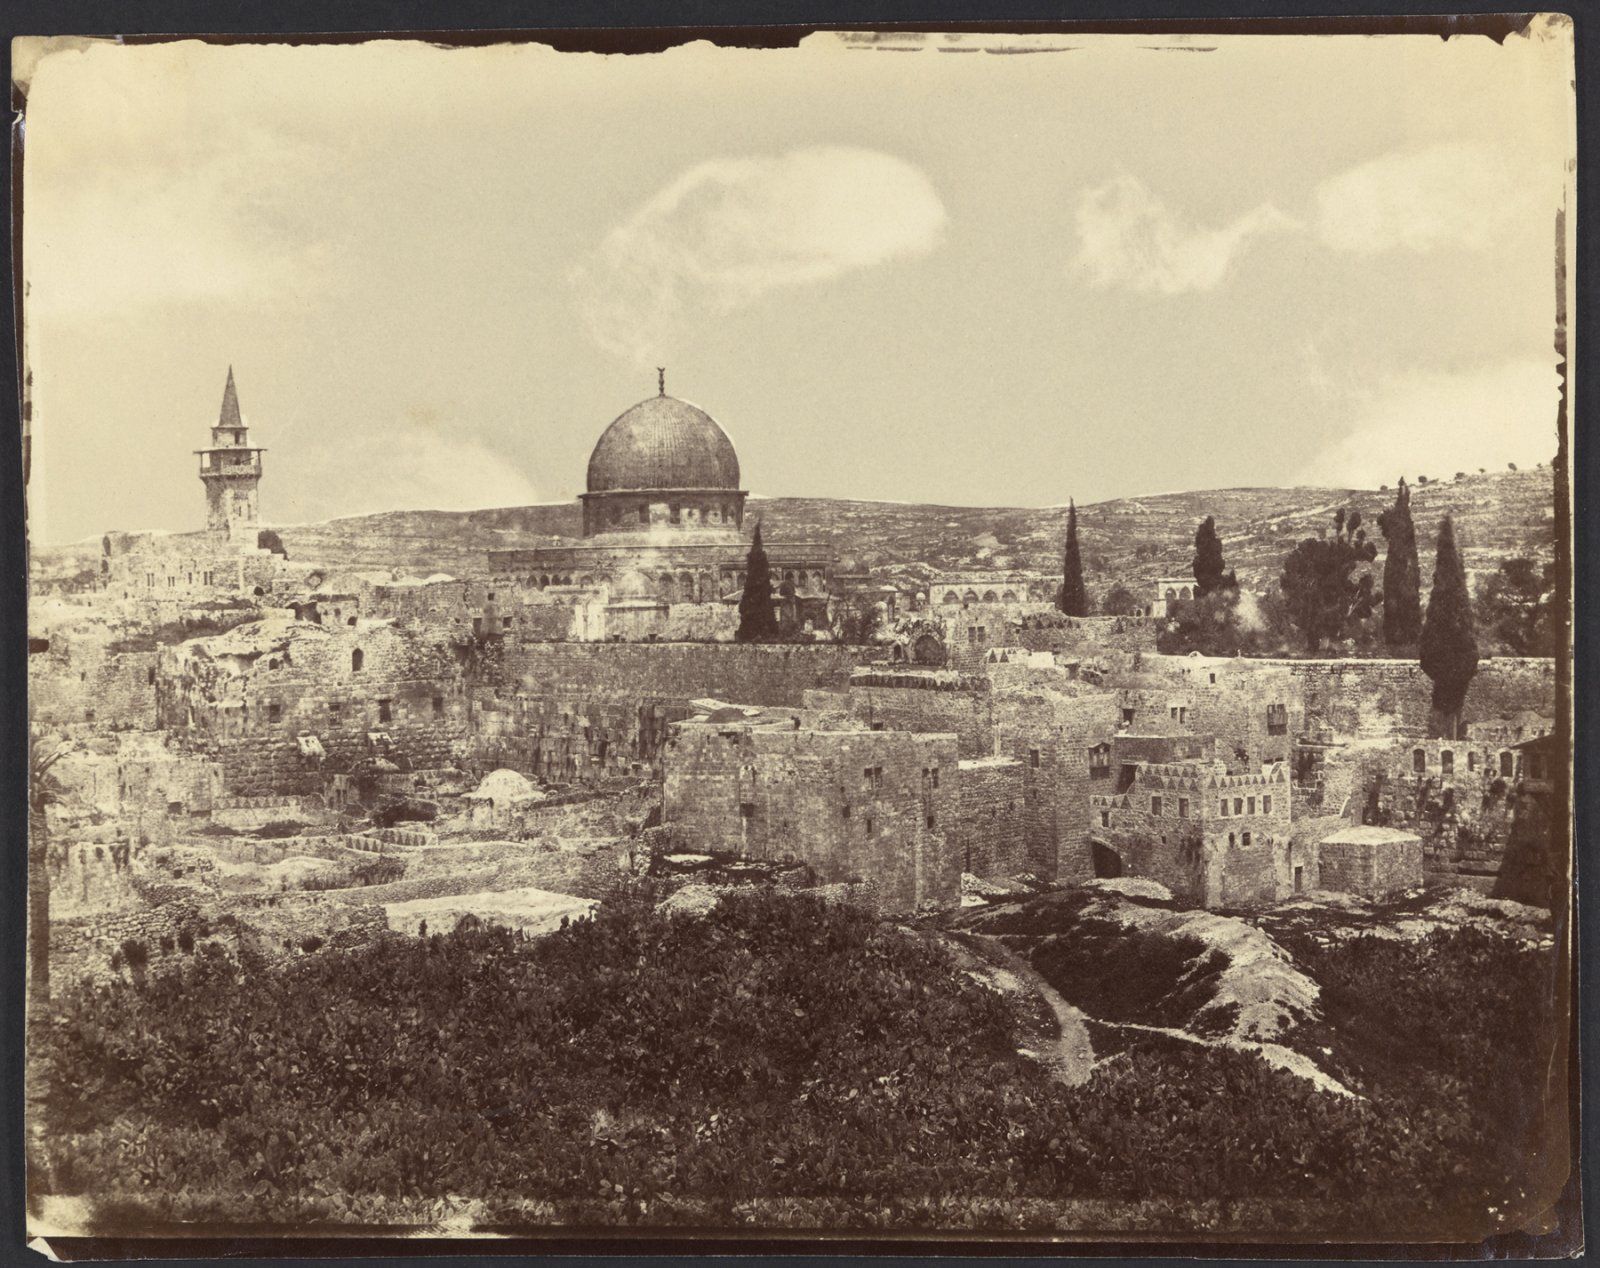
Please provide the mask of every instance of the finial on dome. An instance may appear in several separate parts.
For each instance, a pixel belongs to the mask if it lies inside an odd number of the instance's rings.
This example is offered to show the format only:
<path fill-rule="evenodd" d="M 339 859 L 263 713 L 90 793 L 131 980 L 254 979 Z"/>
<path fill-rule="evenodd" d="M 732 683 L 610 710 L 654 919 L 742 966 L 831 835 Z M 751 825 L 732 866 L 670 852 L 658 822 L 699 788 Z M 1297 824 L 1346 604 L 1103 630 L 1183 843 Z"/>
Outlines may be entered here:
<path fill-rule="evenodd" d="M 658 394 L 664 396 L 665 392 L 664 380 L 665 374 L 665 367 L 657 367 L 658 371 Z"/>

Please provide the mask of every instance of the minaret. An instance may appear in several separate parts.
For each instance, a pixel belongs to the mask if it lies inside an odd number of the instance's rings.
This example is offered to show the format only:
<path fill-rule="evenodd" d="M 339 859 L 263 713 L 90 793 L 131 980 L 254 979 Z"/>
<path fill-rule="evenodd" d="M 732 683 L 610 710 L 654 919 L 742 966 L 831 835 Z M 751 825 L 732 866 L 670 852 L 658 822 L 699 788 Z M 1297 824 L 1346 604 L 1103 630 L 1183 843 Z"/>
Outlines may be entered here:
<path fill-rule="evenodd" d="M 233 372 L 230 365 L 218 421 L 213 427 L 210 447 L 195 452 L 200 456 L 199 475 L 206 487 L 208 507 L 208 530 L 250 547 L 255 547 L 259 519 L 258 486 L 262 473 L 261 455 L 265 449 L 249 445 L 248 428 L 241 416 Z"/>

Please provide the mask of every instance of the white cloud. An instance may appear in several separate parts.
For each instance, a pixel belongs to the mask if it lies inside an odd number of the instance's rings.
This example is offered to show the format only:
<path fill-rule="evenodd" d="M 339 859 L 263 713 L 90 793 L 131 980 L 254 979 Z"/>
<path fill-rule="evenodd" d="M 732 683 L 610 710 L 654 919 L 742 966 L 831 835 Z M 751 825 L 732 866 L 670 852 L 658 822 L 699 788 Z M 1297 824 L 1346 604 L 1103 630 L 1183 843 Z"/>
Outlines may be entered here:
<path fill-rule="evenodd" d="M 1321 182 L 1316 193 L 1316 230 L 1325 244 L 1337 250 L 1369 255 L 1397 249 L 1426 252 L 1442 246 L 1486 248 L 1503 228 L 1527 207 L 1533 191 L 1518 180 L 1503 157 L 1480 145 L 1451 142 L 1412 152 L 1387 154 Z"/>
<path fill-rule="evenodd" d="M 1530 359 L 1509 361 L 1461 373 L 1410 374 L 1390 379 L 1362 405 L 1347 434 L 1327 447 L 1291 483 L 1322 486 L 1368 488 L 1425 475 L 1445 480 L 1457 471 L 1498 470 L 1513 461 L 1524 467 L 1553 458 L 1556 445 L 1554 432 L 1559 380 L 1553 364 Z"/>
<path fill-rule="evenodd" d="M 694 336 L 708 321 L 755 301 L 772 291 L 821 282 L 893 259 L 926 254 L 940 242 L 947 214 L 933 186 L 919 169 L 890 155 L 858 148 L 812 147 L 777 156 L 710 160 L 686 170 L 608 233 L 591 256 L 574 268 L 571 275 L 591 334 L 601 346 L 644 365 L 669 352 L 676 340 Z"/>
<path fill-rule="evenodd" d="M 407 419 L 385 427 L 373 437 L 334 434 L 330 444 L 309 457 L 311 469 L 319 473 L 362 473 L 358 481 L 341 477 L 333 486 L 305 489 L 303 506 L 295 509 L 311 521 L 332 516 L 352 516 L 392 510 L 460 510 L 532 505 L 541 500 L 535 488 L 507 457 L 475 438 L 436 422 L 429 411 L 420 411 Z"/>
<path fill-rule="evenodd" d="M 1295 223 L 1271 204 L 1260 205 L 1220 228 L 1203 228 L 1182 221 L 1135 177 L 1123 176 L 1086 192 L 1080 201 L 1076 218 L 1080 250 L 1070 269 L 1085 271 L 1091 284 L 1102 288 L 1119 287 L 1168 295 L 1213 289 L 1221 282 L 1242 245 L 1253 236 L 1290 227 Z"/>

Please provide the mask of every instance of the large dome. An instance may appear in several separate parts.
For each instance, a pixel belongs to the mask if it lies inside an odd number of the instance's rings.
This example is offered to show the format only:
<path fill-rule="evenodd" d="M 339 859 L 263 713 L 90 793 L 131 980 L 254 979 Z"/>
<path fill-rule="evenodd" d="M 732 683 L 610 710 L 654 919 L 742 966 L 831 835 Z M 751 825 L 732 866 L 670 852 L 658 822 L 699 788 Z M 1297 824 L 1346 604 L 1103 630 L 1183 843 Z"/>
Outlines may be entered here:
<path fill-rule="evenodd" d="M 728 437 L 710 415 L 693 405 L 665 394 L 640 402 L 613 421 L 597 442 L 588 465 L 587 489 L 591 493 L 646 489 L 738 489 L 740 477 L 738 458 Z"/>

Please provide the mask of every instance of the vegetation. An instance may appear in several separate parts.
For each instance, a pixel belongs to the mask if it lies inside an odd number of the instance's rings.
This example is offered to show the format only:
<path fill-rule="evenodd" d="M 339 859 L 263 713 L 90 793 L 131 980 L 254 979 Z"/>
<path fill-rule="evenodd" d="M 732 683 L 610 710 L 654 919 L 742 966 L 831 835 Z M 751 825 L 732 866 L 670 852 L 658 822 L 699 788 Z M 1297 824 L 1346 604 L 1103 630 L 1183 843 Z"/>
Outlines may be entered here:
<path fill-rule="evenodd" d="M 1399 1018 L 1417 1074 L 1393 1084 L 1373 1073 L 1367 1100 L 1341 1100 L 1237 1050 L 1133 1042 L 1078 1089 L 1063 1088 L 1018 1051 L 1014 1018 L 1001 998 L 960 973 L 935 940 L 811 899 L 755 893 L 727 897 L 704 919 L 668 919 L 644 901 L 622 901 L 543 940 L 482 926 L 276 962 L 231 959 L 212 944 L 139 982 L 84 983 L 58 1000 L 36 1064 L 44 1117 L 29 1175 L 54 1193 L 94 1195 L 103 1221 L 384 1219 L 444 1194 L 483 1199 L 486 1219 L 599 1224 L 803 1219 L 818 1225 L 1051 1224 L 1070 1200 L 1154 1201 L 1173 1223 L 1196 1219 L 1193 1202 L 1246 1199 L 1290 1203 L 1283 1230 L 1349 1227 L 1422 1233 L 1500 1200 L 1511 1160 L 1469 1092 L 1503 1079 L 1499 1097 L 1515 1099 L 1532 1040 L 1497 994 L 1523 982 L 1496 974 L 1492 949 L 1457 971 L 1446 954 L 1394 973 L 1413 1012 Z M 1110 946 L 1096 963 L 1103 984 L 1127 965 Z M 1332 981 L 1342 949 L 1317 949 Z"/>
<path fill-rule="evenodd" d="M 1394 505 L 1380 514 L 1378 523 L 1387 543 L 1383 575 L 1383 628 L 1385 643 L 1392 651 L 1416 645 L 1421 629 L 1420 580 L 1415 530 L 1410 509 L 1410 491 L 1404 480 L 1400 479 Z"/>
<path fill-rule="evenodd" d="M 1308 650 L 1314 653 L 1326 642 L 1342 638 L 1349 627 L 1372 613 L 1375 601 L 1372 573 L 1356 570 L 1376 559 L 1376 546 L 1367 540 L 1359 512 L 1347 512 L 1342 508 L 1335 513 L 1335 533 L 1330 537 L 1304 538 L 1284 562 L 1280 584 L 1289 617 L 1300 632 Z"/>
<path fill-rule="evenodd" d="M 1195 551 L 1192 567 L 1198 595 L 1205 596 L 1224 589 L 1233 590 L 1238 589 L 1235 573 L 1226 569 L 1221 541 L 1216 529 L 1214 517 L 1209 515 L 1198 525 L 1194 540 Z"/>
<path fill-rule="evenodd" d="M 1434 724 L 1438 733 L 1453 738 L 1458 730 L 1461 710 L 1479 659 L 1463 561 L 1456 545 L 1452 518 L 1446 515 L 1439 530 L 1434 578 L 1419 645 L 1421 670 L 1432 680 Z"/>
<path fill-rule="evenodd" d="M 770 566 L 762 542 L 761 523 L 757 521 L 747 559 L 745 580 L 739 604 L 740 621 L 736 634 L 737 641 L 746 643 L 772 641 L 779 636 L 778 624 L 774 614 Z"/>
<path fill-rule="evenodd" d="M 1060 611 L 1069 616 L 1081 617 L 1089 615 L 1089 600 L 1084 581 L 1082 559 L 1080 554 L 1075 503 L 1069 500 L 1069 512 L 1066 533 L 1063 563 L 1063 577 L 1057 604 Z"/>
<path fill-rule="evenodd" d="M 1557 648 L 1555 564 L 1538 565 L 1526 556 L 1502 561 L 1498 570 L 1481 586 L 1476 603 L 1485 628 L 1506 651 L 1521 656 L 1554 656 Z"/>
<path fill-rule="evenodd" d="M 1126 616 L 1138 612 L 1139 605 L 1136 597 L 1125 585 L 1115 584 L 1103 595 L 1100 604 L 1102 614 L 1113 616 Z"/>

